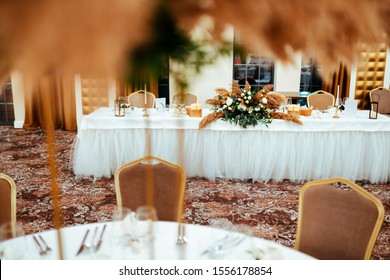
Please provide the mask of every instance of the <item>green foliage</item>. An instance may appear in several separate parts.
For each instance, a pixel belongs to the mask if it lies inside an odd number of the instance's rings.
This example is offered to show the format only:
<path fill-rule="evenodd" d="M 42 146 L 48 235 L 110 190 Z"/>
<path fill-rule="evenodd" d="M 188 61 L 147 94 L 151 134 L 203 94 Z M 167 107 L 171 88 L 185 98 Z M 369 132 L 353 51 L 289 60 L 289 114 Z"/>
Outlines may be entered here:
<path fill-rule="evenodd" d="M 182 65 L 182 69 L 191 70 L 196 73 L 199 73 L 203 66 L 213 63 L 219 55 L 228 54 L 232 49 L 232 43 L 222 43 L 218 46 L 216 51 L 218 55 L 211 53 L 205 47 L 206 44 L 211 42 L 201 42 L 192 40 L 184 31 L 179 28 L 175 19 L 162 2 L 156 10 L 151 25 L 151 34 L 150 39 L 147 43 L 140 46 L 129 55 L 127 64 L 126 79 L 130 85 L 138 85 L 153 80 L 157 80 L 159 76 L 168 76 L 168 71 L 175 77 L 178 87 L 183 90 L 188 87 L 188 80 L 185 71 L 174 71 L 169 68 L 169 59 Z"/>
<path fill-rule="evenodd" d="M 252 99 L 255 93 L 247 90 L 243 89 L 240 97 L 231 93 L 228 97 L 219 96 L 219 100 L 223 103 L 220 105 L 214 106 L 213 110 L 217 112 L 224 112 L 224 115 L 221 120 L 247 128 L 249 126 L 255 126 L 260 123 L 268 126 L 272 121 L 270 114 L 270 110 L 263 105 L 262 102 Z"/>

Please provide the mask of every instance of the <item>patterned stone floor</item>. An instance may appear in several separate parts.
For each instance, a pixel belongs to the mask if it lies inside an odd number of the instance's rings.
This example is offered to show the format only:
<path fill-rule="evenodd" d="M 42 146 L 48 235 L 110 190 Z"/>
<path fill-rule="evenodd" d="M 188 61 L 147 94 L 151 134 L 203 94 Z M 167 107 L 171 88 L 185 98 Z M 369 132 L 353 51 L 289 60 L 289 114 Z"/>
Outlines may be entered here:
<path fill-rule="evenodd" d="M 302 184 L 294 183 L 289 181 L 264 183 L 248 181 L 218 179 L 214 181 L 210 181 L 204 178 L 188 178 L 186 186 L 185 207 L 185 218 L 188 223 L 201 224 L 231 224 L 238 226 L 244 224 L 251 227 L 253 234 L 292 247 L 295 237 L 297 217 L 298 195 Z M 17 187 L 17 219 L 23 222 L 27 233 L 39 232 L 54 227 L 53 220 L 49 170 L 47 162 L 47 148 L 44 131 L 28 131 L 0 125 L 0 172 L 7 174 L 15 180 Z M 75 132 L 57 130 L 56 135 L 56 146 L 58 181 L 61 191 L 61 209 L 63 226 L 67 226 L 111 220 L 112 213 L 116 206 L 116 202 L 113 178 L 106 178 L 97 180 L 89 179 L 77 179 L 72 172 L 69 165 Z M 370 184 L 366 182 L 357 182 L 380 199 L 385 206 L 386 217 L 373 253 L 373 259 L 390 259 L 390 184 Z"/>

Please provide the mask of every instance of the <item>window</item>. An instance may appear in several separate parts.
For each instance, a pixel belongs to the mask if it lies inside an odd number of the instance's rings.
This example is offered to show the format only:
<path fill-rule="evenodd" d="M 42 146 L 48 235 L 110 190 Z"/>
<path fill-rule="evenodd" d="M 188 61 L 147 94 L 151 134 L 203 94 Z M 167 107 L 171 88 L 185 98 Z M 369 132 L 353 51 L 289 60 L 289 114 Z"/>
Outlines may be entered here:
<path fill-rule="evenodd" d="M 12 86 L 10 81 L 7 82 L 1 85 L 0 100 L 0 124 L 3 125 L 13 124 L 15 120 L 14 112 L 13 99 L 12 90 Z"/>
<path fill-rule="evenodd" d="M 308 94 L 322 89 L 322 81 L 321 76 L 320 74 L 321 70 L 318 66 L 314 57 L 304 57 L 302 58 L 301 69 L 300 92 L 300 94 Z"/>
<path fill-rule="evenodd" d="M 250 85 L 251 83 L 252 91 L 258 91 L 268 84 L 273 84 L 274 78 L 274 62 L 273 58 L 267 57 L 260 53 L 245 53 L 245 46 L 240 40 L 239 35 L 235 34 L 234 45 L 234 60 L 233 79 L 238 82 L 240 86 L 244 86 L 247 79 Z"/>

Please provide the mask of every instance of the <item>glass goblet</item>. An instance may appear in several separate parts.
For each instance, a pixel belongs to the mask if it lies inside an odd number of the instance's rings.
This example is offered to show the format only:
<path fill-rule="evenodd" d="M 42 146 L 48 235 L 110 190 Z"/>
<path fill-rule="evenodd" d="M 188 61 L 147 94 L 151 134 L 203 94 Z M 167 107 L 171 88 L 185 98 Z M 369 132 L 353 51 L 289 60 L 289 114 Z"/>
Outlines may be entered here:
<path fill-rule="evenodd" d="M 137 222 L 135 228 L 133 228 L 132 239 L 136 242 L 142 247 L 148 246 L 151 241 L 154 237 L 155 227 L 155 221 L 157 221 L 157 213 L 155 208 L 150 206 L 139 206 L 136 211 L 136 216 Z"/>

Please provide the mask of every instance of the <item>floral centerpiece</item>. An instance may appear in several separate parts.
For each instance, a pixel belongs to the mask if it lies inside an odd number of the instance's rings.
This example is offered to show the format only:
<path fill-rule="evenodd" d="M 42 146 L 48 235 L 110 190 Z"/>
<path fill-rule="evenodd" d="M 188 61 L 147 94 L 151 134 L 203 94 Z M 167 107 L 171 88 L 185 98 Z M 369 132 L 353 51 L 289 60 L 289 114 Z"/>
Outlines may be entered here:
<path fill-rule="evenodd" d="M 242 126 L 243 128 L 247 128 L 249 126 L 255 126 L 260 123 L 267 125 L 271 123 L 273 119 L 282 119 L 287 121 L 291 121 L 298 124 L 302 124 L 302 123 L 297 116 L 286 114 L 283 112 L 278 111 L 283 103 L 285 103 L 286 99 L 284 95 L 274 92 L 270 92 L 274 85 L 267 85 L 261 90 L 257 92 L 252 92 L 248 81 L 243 89 L 241 89 L 236 81 L 233 82 L 231 91 L 221 88 L 216 89 L 218 95 L 213 99 L 206 100 L 206 103 L 212 105 L 212 112 L 203 118 L 199 125 L 199 128 L 203 128 L 218 119 Z"/>

